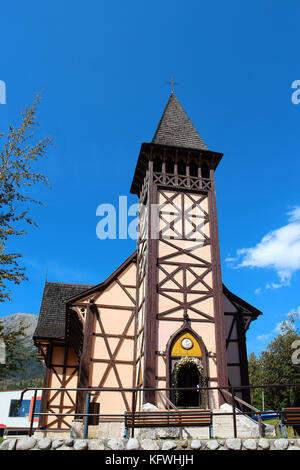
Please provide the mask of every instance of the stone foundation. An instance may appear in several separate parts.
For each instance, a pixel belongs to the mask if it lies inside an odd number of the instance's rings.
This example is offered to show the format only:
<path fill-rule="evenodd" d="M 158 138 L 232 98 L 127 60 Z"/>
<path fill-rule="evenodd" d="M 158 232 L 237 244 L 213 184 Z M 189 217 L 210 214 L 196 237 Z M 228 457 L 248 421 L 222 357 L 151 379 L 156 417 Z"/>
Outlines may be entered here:
<path fill-rule="evenodd" d="M 108 437 L 106 436 L 110 436 L 110 438 L 119 438 L 124 436 L 124 422 L 103 422 L 96 426 L 97 429 L 93 432 L 97 434 L 97 438 L 102 439 L 104 439 Z M 90 429 L 89 431 L 89 438 L 90 436 Z"/>
<path fill-rule="evenodd" d="M 300 450 L 300 439 L 268 439 L 264 438 L 256 439 L 251 438 L 247 439 L 232 438 L 224 440 L 217 439 L 205 440 L 200 440 L 196 439 L 192 440 L 172 440 L 168 439 L 164 440 L 160 440 L 132 438 L 127 440 L 118 438 L 104 439 L 90 439 L 86 440 L 80 439 L 63 438 L 57 439 L 46 438 L 38 439 L 34 437 L 28 437 L 19 439 L 13 438 L 4 440 L 1 445 L 0 450 L 57 450 L 109 450 L 116 451 L 125 450 L 129 451 L 140 450 L 157 451 L 188 450 L 192 450 L 196 451 L 201 450 L 207 451 L 218 450 Z"/>

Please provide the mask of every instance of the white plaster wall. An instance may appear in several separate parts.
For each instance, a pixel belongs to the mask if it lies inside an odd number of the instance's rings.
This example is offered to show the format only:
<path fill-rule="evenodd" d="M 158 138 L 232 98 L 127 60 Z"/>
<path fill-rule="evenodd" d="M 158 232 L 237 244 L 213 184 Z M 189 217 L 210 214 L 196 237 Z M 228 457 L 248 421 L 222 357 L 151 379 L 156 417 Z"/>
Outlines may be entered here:
<path fill-rule="evenodd" d="M 21 418 L 23 417 L 9 417 L 9 413 L 10 405 L 11 400 L 19 400 L 22 390 L 15 391 L 0 391 L 0 424 L 4 424 L 8 427 L 30 427 L 30 422 L 29 417 Z M 24 400 L 31 400 L 34 394 L 34 391 L 27 391 L 24 396 Z M 37 427 L 38 422 L 34 422 L 34 427 Z M 41 392 L 38 396 L 39 397 L 41 396 Z"/>

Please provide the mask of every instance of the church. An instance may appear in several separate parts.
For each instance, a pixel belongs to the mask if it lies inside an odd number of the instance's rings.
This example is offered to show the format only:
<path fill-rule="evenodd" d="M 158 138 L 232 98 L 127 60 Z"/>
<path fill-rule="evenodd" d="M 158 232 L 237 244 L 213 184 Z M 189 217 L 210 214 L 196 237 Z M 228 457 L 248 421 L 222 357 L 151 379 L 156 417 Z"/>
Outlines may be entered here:
<path fill-rule="evenodd" d="M 42 391 L 41 412 L 53 415 L 40 417 L 39 428 L 59 430 L 70 428 L 74 416 L 60 415 L 84 412 L 84 400 L 76 388 L 110 388 L 114 390 L 92 393 L 92 402 L 99 405 L 102 415 L 122 415 L 133 408 L 133 394 L 126 389 L 151 389 L 137 394 L 134 408 L 139 411 L 145 401 L 164 409 L 166 397 L 177 408 L 219 408 L 223 399 L 217 389 L 202 392 L 200 388 L 249 385 L 246 342 L 246 333 L 251 323 L 262 313 L 223 285 L 221 269 L 214 174 L 224 154 L 208 149 L 172 90 L 151 143 L 142 143 L 130 191 L 137 196 L 139 204 L 137 249 L 107 279 L 96 285 L 83 285 L 46 282 L 34 339 L 45 368 L 43 387 L 71 389 L 62 393 L 56 390 Z M 245 391 L 240 396 L 249 403 L 249 392 Z M 172 388 L 189 388 L 187 391 L 176 391 Z"/>

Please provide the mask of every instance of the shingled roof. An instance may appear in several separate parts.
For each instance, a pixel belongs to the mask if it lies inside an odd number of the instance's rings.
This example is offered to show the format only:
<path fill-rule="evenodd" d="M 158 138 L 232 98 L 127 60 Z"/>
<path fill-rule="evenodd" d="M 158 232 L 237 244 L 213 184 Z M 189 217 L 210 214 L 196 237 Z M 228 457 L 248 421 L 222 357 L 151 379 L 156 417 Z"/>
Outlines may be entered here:
<path fill-rule="evenodd" d="M 63 339 L 65 335 L 66 307 L 66 300 L 92 287 L 91 285 L 58 283 L 52 282 L 46 282 L 43 294 L 39 317 L 37 326 L 33 336 L 34 339 L 43 338 L 50 338 Z"/>
<path fill-rule="evenodd" d="M 172 93 L 168 101 L 152 141 L 153 143 L 178 147 L 182 147 L 201 150 L 208 150 L 206 145 L 198 133 L 176 97 L 174 93 Z"/>

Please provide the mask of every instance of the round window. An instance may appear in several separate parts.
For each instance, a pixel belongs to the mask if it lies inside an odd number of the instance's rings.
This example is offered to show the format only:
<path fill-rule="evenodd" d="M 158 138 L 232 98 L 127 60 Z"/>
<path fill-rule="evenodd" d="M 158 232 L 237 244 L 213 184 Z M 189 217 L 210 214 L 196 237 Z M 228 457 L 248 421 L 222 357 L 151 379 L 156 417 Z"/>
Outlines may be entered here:
<path fill-rule="evenodd" d="M 193 341 L 189 338 L 184 338 L 181 340 L 181 344 L 184 349 L 191 349 L 193 345 Z"/>

